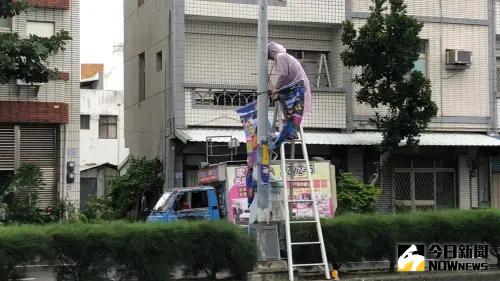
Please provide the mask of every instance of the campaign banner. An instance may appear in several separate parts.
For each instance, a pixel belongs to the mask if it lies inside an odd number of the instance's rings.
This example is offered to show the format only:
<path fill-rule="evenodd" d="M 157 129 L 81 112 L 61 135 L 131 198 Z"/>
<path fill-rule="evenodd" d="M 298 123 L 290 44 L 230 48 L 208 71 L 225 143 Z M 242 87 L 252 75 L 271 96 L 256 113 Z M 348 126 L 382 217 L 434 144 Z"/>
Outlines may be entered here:
<path fill-rule="evenodd" d="M 228 221 L 242 225 L 248 224 L 250 213 L 247 194 L 246 183 L 246 178 L 248 171 L 248 167 L 244 166 L 230 166 L 226 168 L 226 193 L 227 215 Z M 331 177 L 330 169 L 331 167 L 329 162 L 316 162 L 311 164 L 311 170 L 318 210 L 320 217 L 333 217 L 333 199 Z M 307 182 L 295 182 L 292 197 L 297 200 L 298 199 L 311 198 L 307 186 Z M 290 210 L 297 216 L 312 216 L 312 206 L 303 205 L 307 203 L 290 203 Z M 294 172 L 294 178 L 299 179 L 307 179 L 307 176 L 304 164 L 298 164 L 293 167 L 287 166 L 287 173 Z M 281 165 L 270 165 L 270 172 L 277 177 L 281 177 Z"/>
<path fill-rule="evenodd" d="M 309 169 L 310 169 L 318 212 L 320 217 L 332 217 L 334 208 L 333 204 L 332 189 L 332 185 L 330 175 L 330 164 L 327 162 L 318 162 L 310 165 Z M 312 197 L 309 188 L 309 182 L 303 181 L 298 181 L 296 182 L 291 182 L 289 186 L 287 186 L 290 199 L 288 200 L 310 200 Z M 313 215 L 312 202 L 302 202 L 298 203 L 292 203 L 288 205 L 294 217 L 310 217 Z M 304 180 L 308 180 L 307 172 L 305 163 L 294 163 L 296 164 L 286 166 L 287 177 L 290 178 L 293 172 L 293 179 Z M 271 168 L 274 175 L 279 178 L 282 177 L 280 165 L 272 165 Z"/>
<path fill-rule="evenodd" d="M 248 170 L 246 174 L 245 182 L 247 191 L 248 205 L 250 205 L 254 199 L 257 185 L 257 173 L 258 165 L 261 164 L 261 180 L 264 186 L 269 186 L 269 153 L 267 144 L 260 147 L 257 134 L 257 100 L 236 110 L 241 120 L 245 134 L 246 140 Z"/>

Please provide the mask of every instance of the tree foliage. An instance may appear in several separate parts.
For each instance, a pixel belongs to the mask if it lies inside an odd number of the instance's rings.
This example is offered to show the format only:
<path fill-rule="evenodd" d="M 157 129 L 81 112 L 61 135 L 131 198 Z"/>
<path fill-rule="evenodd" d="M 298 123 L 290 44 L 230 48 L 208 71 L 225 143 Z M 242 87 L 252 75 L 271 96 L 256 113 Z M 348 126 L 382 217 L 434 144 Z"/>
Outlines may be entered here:
<path fill-rule="evenodd" d="M 418 137 L 427 127 L 432 118 L 437 115 L 437 105 L 432 101 L 430 81 L 419 71 L 413 69 L 418 58 L 421 45 L 419 34 L 424 25 L 407 14 L 406 7 L 403 0 L 373 0 L 373 5 L 370 9 L 370 13 L 365 25 L 356 30 L 351 22 L 345 22 L 342 40 L 347 47 L 340 55 L 345 66 L 353 68 L 361 68 L 361 73 L 354 76 L 354 80 L 360 87 L 356 97 L 357 101 L 373 108 L 380 108 L 379 113 L 369 120 L 370 124 L 383 133 L 383 140 L 381 146 L 382 152 L 387 159 L 387 154 L 395 150 L 404 139 L 407 145 L 414 146 L 418 145 Z M 381 162 L 385 160 L 381 156 Z"/>
<path fill-rule="evenodd" d="M 22 79 L 29 83 L 45 83 L 57 77 L 58 71 L 56 68 L 51 68 L 48 61 L 49 58 L 57 53 L 65 50 L 66 41 L 71 39 L 68 31 L 62 30 L 52 36 L 47 38 L 31 35 L 27 38 L 23 38 L 17 33 L 0 33 L 0 64 L 0 84 L 8 83 L 12 79 Z M 7 18 L 19 15 L 29 7 L 25 1 L 4 0 L 0 0 L 0 17 Z"/>
<path fill-rule="evenodd" d="M 43 175 L 39 167 L 33 164 L 27 163 L 21 165 L 10 179 L 10 183 L 6 186 L 0 187 L 0 204 L 4 218 L 7 222 L 24 223 L 42 223 L 47 220 L 47 216 L 36 206 L 38 199 L 38 192 L 44 188 Z"/>
<path fill-rule="evenodd" d="M 26 200 L 28 205 L 35 205 L 38 198 L 38 191 L 44 188 L 43 176 L 42 172 L 40 168 L 34 164 L 28 163 L 23 164 L 17 169 L 15 174 L 11 177 L 9 185 L 3 191 L 2 197 L 4 198 L 13 195 L 13 200 Z"/>
<path fill-rule="evenodd" d="M 29 7 L 27 1 L 17 0 L 19 1 L 5 0 L 0 0 L 0 17 L 7 18 L 9 18 L 20 14 Z"/>
<path fill-rule="evenodd" d="M 103 198 L 93 198 L 88 201 L 88 206 L 83 212 L 84 217 L 91 221 L 103 221 L 121 219 L 142 220 L 148 215 L 144 208 L 147 208 L 148 203 L 155 203 L 161 194 L 163 185 L 163 181 L 161 175 L 163 167 L 159 159 L 147 160 L 145 158 L 139 159 L 132 158 L 125 174 L 114 178 L 109 183 L 109 191 Z"/>
<path fill-rule="evenodd" d="M 341 173 L 337 183 L 337 193 L 338 207 L 336 212 L 337 214 L 352 213 L 356 213 L 363 214 L 375 212 L 375 204 L 381 192 L 376 186 L 365 184 L 350 173 Z"/>

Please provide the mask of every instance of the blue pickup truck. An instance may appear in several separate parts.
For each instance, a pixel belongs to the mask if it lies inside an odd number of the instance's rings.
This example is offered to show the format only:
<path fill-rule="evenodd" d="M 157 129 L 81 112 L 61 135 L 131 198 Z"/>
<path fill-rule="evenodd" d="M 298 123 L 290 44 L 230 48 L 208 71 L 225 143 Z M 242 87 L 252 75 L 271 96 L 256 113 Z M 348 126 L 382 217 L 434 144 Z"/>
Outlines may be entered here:
<path fill-rule="evenodd" d="M 203 186 L 204 187 L 182 188 L 176 189 L 172 192 L 166 193 L 161 197 L 150 214 L 147 219 L 148 222 L 171 222 L 181 220 L 219 220 L 222 216 L 219 202 L 216 191 L 213 187 Z"/>

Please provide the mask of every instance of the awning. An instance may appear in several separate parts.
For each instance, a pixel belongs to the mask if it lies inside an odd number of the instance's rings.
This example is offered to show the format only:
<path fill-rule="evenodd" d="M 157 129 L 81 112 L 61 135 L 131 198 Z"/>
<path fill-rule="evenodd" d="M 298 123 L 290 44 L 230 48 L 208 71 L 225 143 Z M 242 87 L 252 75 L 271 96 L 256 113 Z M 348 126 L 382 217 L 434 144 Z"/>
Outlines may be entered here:
<path fill-rule="evenodd" d="M 381 143 L 382 139 L 382 134 L 378 132 L 337 133 L 322 131 L 306 131 L 304 137 L 307 144 L 328 145 L 339 145 L 366 146 L 377 145 Z M 480 133 L 423 133 L 420 139 L 420 146 L 477 146 L 500 147 L 500 140 Z M 213 137 L 224 136 L 236 138 L 241 142 L 245 142 L 245 137 L 242 129 L 197 128 L 190 129 L 180 129 L 176 130 L 176 136 L 185 143 L 190 142 L 206 142 L 207 137 Z"/>

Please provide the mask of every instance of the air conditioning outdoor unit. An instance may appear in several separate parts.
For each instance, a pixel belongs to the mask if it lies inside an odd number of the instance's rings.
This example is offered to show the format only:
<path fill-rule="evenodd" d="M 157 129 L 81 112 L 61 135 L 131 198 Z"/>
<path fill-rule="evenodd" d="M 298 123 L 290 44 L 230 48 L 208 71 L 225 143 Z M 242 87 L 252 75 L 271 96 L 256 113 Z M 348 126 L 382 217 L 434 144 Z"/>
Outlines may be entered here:
<path fill-rule="evenodd" d="M 16 85 L 21 86 L 40 86 L 46 84 L 44 83 L 29 83 L 27 82 L 23 79 L 16 79 Z"/>
<path fill-rule="evenodd" d="M 446 50 L 446 65 L 448 69 L 464 69 L 469 68 L 472 62 L 472 52 L 463 50 L 458 50 L 452 49 L 454 50 Z"/>
<path fill-rule="evenodd" d="M 26 95 L 29 97 L 37 97 L 40 87 L 46 83 L 31 83 L 27 82 L 23 79 L 16 79 L 16 82 L 18 95 L 21 95 L 22 92 L 27 94 Z"/>

